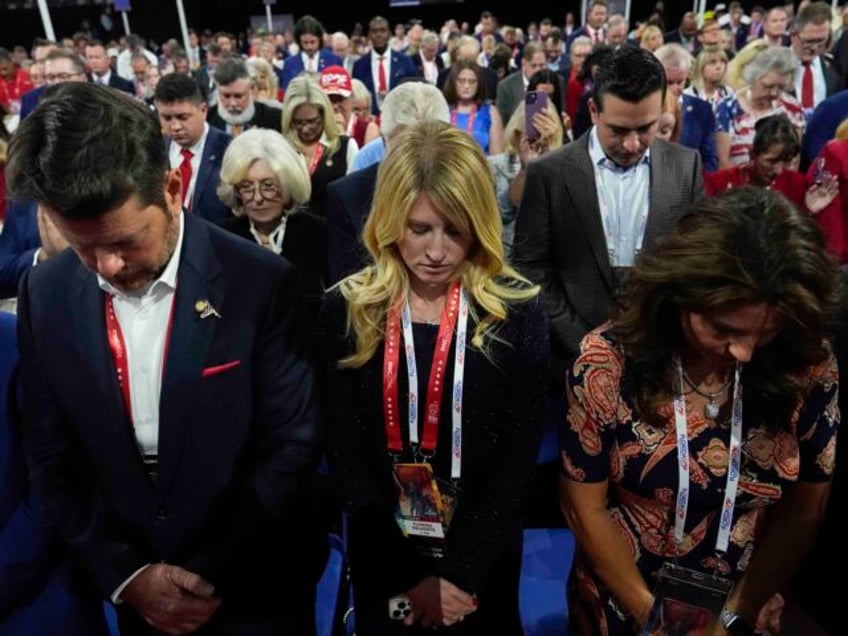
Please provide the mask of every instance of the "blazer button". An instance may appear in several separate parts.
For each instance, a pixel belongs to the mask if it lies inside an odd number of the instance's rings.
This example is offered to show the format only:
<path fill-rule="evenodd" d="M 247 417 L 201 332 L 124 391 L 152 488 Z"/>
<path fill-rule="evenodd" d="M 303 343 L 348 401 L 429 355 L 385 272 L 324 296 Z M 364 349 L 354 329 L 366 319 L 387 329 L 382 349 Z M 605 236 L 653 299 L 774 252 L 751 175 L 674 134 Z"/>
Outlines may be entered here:
<path fill-rule="evenodd" d="M 156 511 L 154 517 L 155 521 L 164 521 L 168 516 L 166 508 L 164 506 L 160 506 Z"/>

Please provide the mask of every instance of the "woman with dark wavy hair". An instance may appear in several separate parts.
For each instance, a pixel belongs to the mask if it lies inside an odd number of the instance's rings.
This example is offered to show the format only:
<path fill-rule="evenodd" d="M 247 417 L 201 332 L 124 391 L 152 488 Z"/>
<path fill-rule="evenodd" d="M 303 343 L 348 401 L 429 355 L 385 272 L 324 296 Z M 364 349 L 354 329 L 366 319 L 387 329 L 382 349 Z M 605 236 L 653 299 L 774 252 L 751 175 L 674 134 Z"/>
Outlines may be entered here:
<path fill-rule="evenodd" d="M 563 433 L 564 477 L 561 487 L 562 508 L 578 540 L 579 556 L 569 604 L 578 633 L 638 634 L 654 617 L 656 575 L 669 563 L 725 579 L 730 591 L 724 602 L 720 621 L 729 634 L 741 634 L 743 624 L 775 630 L 783 600 L 776 594 L 792 573 L 814 537 L 830 489 L 838 424 L 836 361 L 822 331 L 837 297 L 837 269 L 815 224 L 778 193 L 744 186 L 701 201 L 660 246 L 639 258 L 611 322 L 587 335 L 566 382 L 570 409 Z"/>

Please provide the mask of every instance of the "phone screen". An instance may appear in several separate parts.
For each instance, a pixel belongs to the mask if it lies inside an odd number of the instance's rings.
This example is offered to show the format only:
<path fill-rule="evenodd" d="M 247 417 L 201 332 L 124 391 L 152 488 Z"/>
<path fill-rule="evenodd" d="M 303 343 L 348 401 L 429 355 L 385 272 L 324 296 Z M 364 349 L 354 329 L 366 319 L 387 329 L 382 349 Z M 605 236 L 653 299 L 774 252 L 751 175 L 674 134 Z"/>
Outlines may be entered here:
<path fill-rule="evenodd" d="M 525 95 L 525 135 L 528 139 L 535 140 L 540 137 L 539 133 L 532 124 L 534 115 L 547 109 L 548 99 L 548 94 L 544 91 L 537 91 L 527 91 Z"/>

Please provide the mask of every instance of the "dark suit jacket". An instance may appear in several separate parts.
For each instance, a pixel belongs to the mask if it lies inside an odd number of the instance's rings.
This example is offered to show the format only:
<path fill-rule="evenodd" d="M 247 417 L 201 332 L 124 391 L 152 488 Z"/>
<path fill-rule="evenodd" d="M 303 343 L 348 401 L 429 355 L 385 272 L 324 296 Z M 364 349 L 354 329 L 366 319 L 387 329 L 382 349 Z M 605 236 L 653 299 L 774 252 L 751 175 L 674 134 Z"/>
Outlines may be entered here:
<path fill-rule="evenodd" d="M 195 186 L 191 200 L 185 206 L 193 213 L 214 222 L 231 217 L 233 212 L 221 202 L 217 194 L 217 189 L 220 182 L 220 173 L 223 157 L 232 137 L 211 125 L 204 145 Z M 166 147 L 170 149 L 171 140 L 166 137 Z"/>
<path fill-rule="evenodd" d="M 420 53 L 416 53 L 409 56 L 409 57 L 416 69 L 416 75 L 424 77 L 424 73 L 423 60 Z M 444 62 L 439 54 L 435 58 L 435 63 L 440 73 L 444 68 Z"/>
<path fill-rule="evenodd" d="M 107 636 L 101 601 L 63 547 L 44 507 L 31 493 L 21 444 L 20 417 L 15 413 L 13 396 L 17 387 L 13 372 L 17 362 L 14 315 L 0 312 L 0 636 L 16 636 L 22 634 L 37 634 L 41 636 Z"/>
<path fill-rule="evenodd" d="M 291 80 L 304 71 L 302 56 L 300 54 L 286 58 L 283 67 L 281 88 L 285 90 Z M 343 60 L 339 57 L 326 49 L 321 49 L 318 53 L 318 73 L 326 67 L 337 65 L 343 67 Z"/>
<path fill-rule="evenodd" d="M 388 48 L 387 52 L 390 56 L 390 73 L 387 79 L 389 91 L 394 88 L 405 78 L 417 76 L 417 71 L 411 59 L 406 55 Z M 361 57 L 354 63 L 352 77 L 361 80 L 368 89 L 372 96 L 372 114 L 377 115 L 379 111 L 379 105 L 376 88 L 377 78 L 373 77 L 371 65 L 371 57 L 370 53 Z"/>
<path fill-rule="evenodd" d="M 684 146 L 698 151 L 705 171 L 712 172 L 718 169 L 718 159 L 715 140 L 715 116 L 711 105 L 704 100 L 684 93 L 681 106 L 682 118 L 682 125 L 679 143 Z"/>
<path fill-rule="evenodd" d="M 255 127 L 271 129 L 280 132 L 282 124 L 282 113 L 281 109 L 268 105 L 258 101 L 254 101 L 255 112 L 254 117 L 242 128 L 245 130 Z M 216 104 L 208 109 L 206 122 L 222 131 L 226 132 L 227 128 L 227 123 L 218 113 L 219 106 Z"/>
<path fill-rule="evenodd" d="M 370 212 L 380 163 L 376 163 L 332 182 L 328 185 L 326 211 L 328 238 L 328 255 L 330 283 L 334 284 L 343 278 L 357 271 L 368 264 L 370 258 L 362 243 L 362 230 Z"/>
<path fill-rule="evenodd" d="M 105 597 L 143 564 L 165 561 L 196 572 L 211 582 L 225 602 L 209 626 L 243 619 L 284 621 L 313 590 L 326 557 L 326 535 L 315 532 L 301 505 L 319 457 L 319 422 L 313 375 L 303 331 L 303 297 L 294 268 L 286 261 L 192 215 L 184 215 L 185 228 L 171 330 L 161 387 L 157 480 L 151 481 L 142 464 L 122 398 L 104 328 L 104 296 L 95 277 L 70 249 L 27 273 L 22 283 L 18 306 L 22 379 L 27 426 L 23 436 L 34 489 L 55 518 L 63 536 Z M 202 320 L 194 305 L 204 298 L 221 313 Z M 133 614 L 124 604 L 117 610 Z"/>
<path fill-rule="evenodd" d="M 525 93 L 523 74 L 520 70 L 508 75 L 497 84 L 496 95 L 496 104 L 504 125 L 506 125 L 514 111 L 522 101 Z"/>
<path fill-rule="evenodd" d="M 310 312 L 310 324 L 315 326 L 324 290 L 328 287 L 327 262 L 327 225 L 325 219 L 308 212 L 297 212 L 289 215 L 286 221 L 286 227 L 280 255 L 293 264 L 298 271 L 302 286 L 306 293 Z M 250 221 L 246 215 L 234 216 L 230 214 L 229 218 L 219 221 L 219 226 L 255 244 L 257 242 L 250 230 Z"/>
<path fill-rule="evenodd" d="M 845 88 L 845 82 L 838 67 L 830 55 L 826 54 L 820 56 L 825 81 L 826 93 L 826 97 L 830 97 Z M 800 101 L 800 96 L 796 95 L 795 91 L 794 84 L 790 84 L 787 88 L 787 92 L 795 97 Z M 796 72 L 803 72 L 799 70 Z"/>
<path fill-rule="evenodd" d="M 28 116 L 37 106 L 42 95 L 46 89 L 48 85 L 43 85 L 33 89 L 24 94 L 21 99 L 21 104 L 20 119 L 22 120 Z"/>
<path fill-rule="evenodd" d="M 593 169 L 588 149 L 589 132 L 576 141 L 546 155 L 528 165 L 524 194 L 517 219 L 513 256 L 515 263 L 526 276 L 543 287 L 543 298 L 551 324 L 551 345 L 555 360 L 552 372 L 558 375 L 564 371 L 564 364 L 577 350 L 584 335 L 607 320 L 616 295 L 616 283 L 610 262 L 600 213 Z M 657 239 L 671 230 L 693 201 L 703 194 L 701 158 L 692 150 L 656 139 L 651 146 L 650 209 L 642 249 L 650 249 Z"/>
<path fill-rule="evenodd" d="M 19 201 L 9 200 L 3 230 L 0 234 L 0 298 L 12 298 L 17 296 L 19 279 L 32 265 L 36 250 L 41 246 L 40 237 L 37 224 L 37 207 L 34 201 Z"/>
<path fill-rule="evenodd" d="M 805 171 L 822 150 L 827 142 L 834 138 L 836 130 L 848 113 L 848 90 L 842 90 L 821 102 L 814 111 L 807 124 L 802 141 L 801 158 L 801 170 Z M 2 235 L 0 235 L 0 242 L 2 242 Z"/>
<path fill-rule="evenodd" d="M 122 91 L 134 96 L 135 94 L 135 89 L 132 82 L 121 77 L 114 71 L 112 71 L 109 79 L 108 86 Z M 93 82 L 93 78 L 91 78 Z"/>

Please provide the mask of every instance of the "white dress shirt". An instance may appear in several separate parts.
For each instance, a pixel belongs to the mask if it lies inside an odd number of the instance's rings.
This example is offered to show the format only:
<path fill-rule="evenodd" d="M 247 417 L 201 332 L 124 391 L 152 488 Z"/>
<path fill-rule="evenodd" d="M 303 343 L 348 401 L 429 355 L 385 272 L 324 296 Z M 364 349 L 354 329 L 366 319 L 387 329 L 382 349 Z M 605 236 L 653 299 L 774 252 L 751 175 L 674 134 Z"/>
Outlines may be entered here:
<path fill-rule="evenodd" d="M 385 94 L 379 94 L 379 76 L 380 56 L 377 52 L 372 50 L 371 55 L 371 63 L 374 91 L 377 96 L 378 108 L 381 108 Z M 382 62 L 385 73 L 386 83 L 386 91 L 388 92 L 391 88 L 391 49 L 387 48 L 383 54 L 383 58 Z"/>
<path fill-rule="evenodd" d="M 181 214 L 179 220 L 180 225 L 178 241 L 173 254 L 165 269 L 158 279 L 139 292 L 127 293 L 117 289 L 98 274 L 97 279 L 101 289 L 112 296 L 113 307 L 124 339 L 129 374 L 130 401 L 133 429 L 138 449 L 142 456 L 154 456 L 158 454 L 159 414 L 161 386 L 165 350 L 172 305 L 174 299 L 184 231 L 183 219 Z"/>
<path fill-rule="evenodd" d="M 189 208 L 194 194 L 197 177 L 201 163 L 203 150 L 205 146 L 205 142 L 208 136 L 209 127 L 208 123 L 205 123 L 203 133 L 195 144 L 187 149 L 193 153 L 191 161 L 191 177 L 185 198 L 184 207 Z M 171 169 L 178 169 L 183 161 L 182 153 L 183 147 L 172 141 L 169 145 L 169 161 Z"/>
<path fill-rule="evenodd" d="M 593 168 L 600 212 L 611 265 L 615 267 L 632 267 L 636 256 L 641 249 L 648 213 L 650 198 L 650 149 L 646 150 L 645 154 L 636 165 L 628 168 L 620 167 L 606 156 L 598 138 L 597 128 L 593 127 L 590 135 L 588 148 Z"/>
<path fill-rule="evenodd" d="M 305 53 L 301 53 L 301 57 L 303 64 L 303 69 L 308 72 L 312 72 L 316 73 L 319 72 L 319 52 L 316 52 L 314 56 L 311 58 Z"/>

